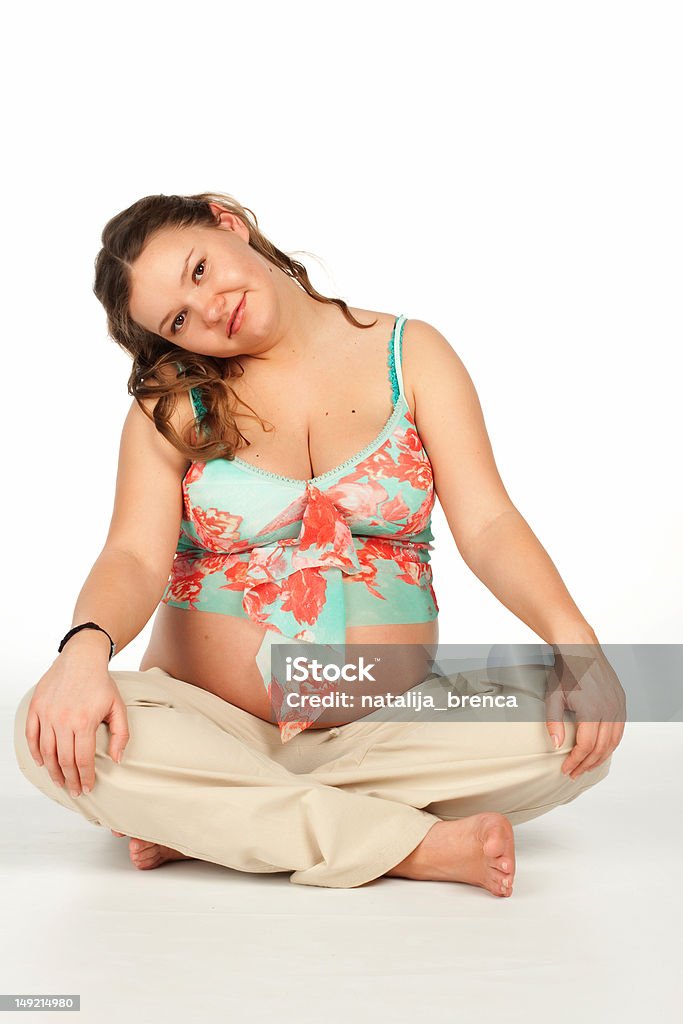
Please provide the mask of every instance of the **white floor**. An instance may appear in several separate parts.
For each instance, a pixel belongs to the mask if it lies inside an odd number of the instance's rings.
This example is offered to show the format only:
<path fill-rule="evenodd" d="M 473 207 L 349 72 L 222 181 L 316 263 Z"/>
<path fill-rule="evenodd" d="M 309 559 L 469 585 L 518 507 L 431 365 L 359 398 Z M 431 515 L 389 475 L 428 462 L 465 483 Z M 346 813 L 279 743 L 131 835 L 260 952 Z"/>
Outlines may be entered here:
<path fill-rule="evenodd" d="M 175 862 L 153 871 L 137 871 L 129 861 L 126 842 L 48 800 L 26 781 L 15 764 L 11 731 L 13 709 L 0 710 L 2 802 L 2 993 L 80 993 L 82 1022 L 268 1022 L 477 1022 L 522 1022 L 680 1021 L 683 821 L 680 752 L 682 725 L 629 723 L 607 779 L 569 805 L 516 827 L 517 873 L 513 897 L 504 900 L 467 885 L 382 878 L 360 888 L 343 890 L 292 885 L 288 875 L 250 875 L 203 862 Z"/>

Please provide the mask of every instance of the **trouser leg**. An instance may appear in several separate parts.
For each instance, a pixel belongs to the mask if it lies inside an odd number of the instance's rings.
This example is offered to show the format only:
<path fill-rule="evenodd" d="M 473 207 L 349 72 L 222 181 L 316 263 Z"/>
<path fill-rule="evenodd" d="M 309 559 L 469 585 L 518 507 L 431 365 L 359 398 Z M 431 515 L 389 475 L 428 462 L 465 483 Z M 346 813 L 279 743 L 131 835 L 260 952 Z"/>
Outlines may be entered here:
<path fill-rule="evenodd" d="M 24 776 L 47 796 L 99 825 L 172 848 L 191 856 L 249 873 L 292 872 L 291 882 L 334 887 L 353 887 L 376 878 L 402 860 L 419 844 L 438 817 L 394 800 L 382 800 L 333 787 L 312 776 L 294 774 L 249 741 L 249 730 L 269 735 L 278 730 L 205 691 L 152 668 L 145 672 L 111 671 L 127 708 L 130 738 L 119 765 L 108 756 L 109 730 L 104 722 L 96 729 L 95 784 L 91 793 L 73 797 L 52 781 L 45 766 L 36 766 L 25 739 L 26 714 L 35 686 L 25 694 L 16 711 L 14 739 L 17 762 Z"/>
<path fill-rule="evenodd" d="M 560 769 L 575 742 L 576 724 L 572 719 L 565 720 L 565 742 L 555 751 L 542 715 L 533 716 L 532 705 L 544 691 L 541 666 L 520 666 L 506 670 L 468 675 L 466 682 L 471 692 L 516 693 L 528 703 L 529 717 L 542 717 L 544 721 L 486 721 L 458 720 L 457 712 L 437 721 L 385 721 L 371 726 L 372 715 L 365 720 L 373 732 L 359 763 L 329 761 L 313 769 L 312 776 L 325 783 L 384 801 L 392 800 L 436 814 L 441 819 L 456 819 L 488 811 L 503 813 L 516 825 L 573 800 L 608 775 L 612 759 L 575 780 L 565 776 Z M 433 680 L 426 691 L 434 694 L 436 707 L 446 703 L 445 694 L 454 685 L 452 676 Z"/>

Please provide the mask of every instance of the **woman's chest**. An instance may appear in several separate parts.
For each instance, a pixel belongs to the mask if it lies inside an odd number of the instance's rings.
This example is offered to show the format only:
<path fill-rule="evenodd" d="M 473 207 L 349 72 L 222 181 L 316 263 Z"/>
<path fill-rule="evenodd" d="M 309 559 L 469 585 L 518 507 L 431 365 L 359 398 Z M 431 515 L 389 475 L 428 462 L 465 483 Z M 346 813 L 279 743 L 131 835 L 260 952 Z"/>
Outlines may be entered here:
<path fill-rule="evenodd" d="M 318 558 L 326 551 L 339 553 L 341 547 L 350 546 L 352 535 L 368 539 L 423 540 L 419 535 L 427 528 L 435 497 L 432 468 L 402 397 L 378 437 L 366 448 L 329 472 L 305 481 L 279 475 L 244 462 L 240 457 L 193 463 L 183 479 L 184 522 L 181 548 L 202 549 L 208 552 L 238 555 L 259 546 L 277 543 L 292 544 L 297 537 L 303 548 L 315 548 Z"/>
<path fill-rule="evenodd" d="M 378 437 L 395 409 L 397 395 L 392 392 L 384 344 L 367 344 L 364 349 L 357 345 L 340 346 L 340 351 L 320 351 L 305 362 L 277 372 L 245 362 L 243 375 L 230 382 L 236 401 L 234 407 L 235 422 L 246 443 L 237 453 L 244 463 L 280 476 L 301 482 L 326 475 L 366 448 Z M 406 405 L 414 416 L 414 399 L 406 393 Z"/>

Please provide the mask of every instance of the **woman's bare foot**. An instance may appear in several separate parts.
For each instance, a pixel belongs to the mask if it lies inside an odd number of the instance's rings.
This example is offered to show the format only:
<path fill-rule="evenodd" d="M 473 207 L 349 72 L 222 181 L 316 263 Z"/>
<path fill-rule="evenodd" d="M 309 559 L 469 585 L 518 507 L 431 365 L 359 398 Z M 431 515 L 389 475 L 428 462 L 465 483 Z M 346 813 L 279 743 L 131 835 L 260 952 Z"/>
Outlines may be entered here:
<path fill-rule="evenodd" d="M 514 836 L 511 822 L 502 814 L 490 812 L 451 821 L 445 820 L 435 823 L 416 849 L 386 874 L 420 880 L 456 881 L 482 887 L 497 896 L 511 896 L 515 869 Z"/>
<path fill-rule="evenodd" d="M 167 861 L 182 859 L 195 859 L 163 845 L 131 837 L 129 845 L 130 858 L 135 867 L 142 870 L 157 868 Z M 116 836 L 123 838 L 124 834 L 111 829 L 112 833 Z"/>

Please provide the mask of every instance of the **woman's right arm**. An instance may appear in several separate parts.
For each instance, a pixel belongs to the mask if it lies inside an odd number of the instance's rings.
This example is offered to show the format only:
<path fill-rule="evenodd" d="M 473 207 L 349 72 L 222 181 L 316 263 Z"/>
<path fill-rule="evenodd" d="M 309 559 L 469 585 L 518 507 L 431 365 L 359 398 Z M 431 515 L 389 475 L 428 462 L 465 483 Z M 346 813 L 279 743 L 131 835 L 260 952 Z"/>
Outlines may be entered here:
<path fill-rule="evenodd" d="M 94 621 L 108 631 L 120 651 L 140 633 L 157 607 L 167 583 L 177 545 L 182 515 L 181 480 L 190 462 L 162 436 L 133 400 L 122 430 L 113 515 L 104 548 L 96 560 L 78 596 L 71 625 Z M 129 737 L 126 709 L 115 683 L 108 671 L 110 645 L 106 634 L 88 628 L 77 633 L 67 643 L 38 682 L 28 709 L 25 735 L 34 760 L 45 765 L 53 781 L 76 795 L 95 784 L 95 735 L 100 723 L 106 722 L 110 731 L 109 756 L 118 761 Z M 180 431 L 180 402 L 174 416 L 174 426 Z M 144 400 L 150 412 L 155 400 Z"/>

